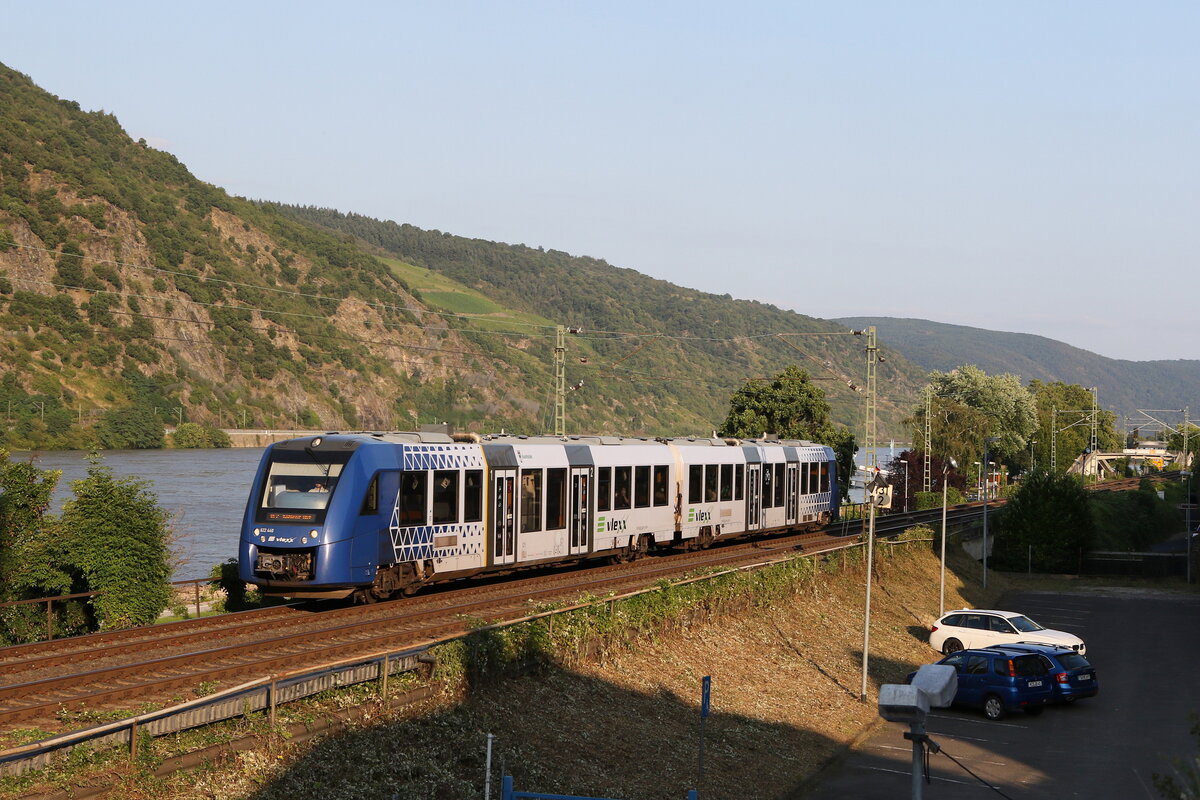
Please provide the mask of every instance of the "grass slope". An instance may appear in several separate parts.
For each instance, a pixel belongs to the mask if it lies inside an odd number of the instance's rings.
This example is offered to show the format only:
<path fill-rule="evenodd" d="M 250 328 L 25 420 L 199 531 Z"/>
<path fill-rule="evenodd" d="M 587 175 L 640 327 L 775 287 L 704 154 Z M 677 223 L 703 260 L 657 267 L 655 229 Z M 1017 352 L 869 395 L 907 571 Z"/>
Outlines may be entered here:
<path fill-rule="evenodd" d="M 765 578 L 731 580 L 662 614 L 655 625 L 643 624 L 630 604 L 618 604 L 615 618 L 594 621 L 604 636 L 584 635 L 560 618 L 553 631 L 533 634 L 556 655 L 533 671 L 514 675 L 497 668 L 469 671 L 470 683 L 418 708 L 393 713 L 374 707 L 368 689 L 338 704 L 368 708 L 363 721 L 342 732 L 300 745 L 265 735 L 264 746 L 164 784 L 123 765 L 103 774 L 122 798 L 160 797 L 253 800 L 369 797 L 446 800 L 481 797 L 486 734 L 495 734 L 494 775 L 504 769 L 515 776 L 517 788 L 532 791 L 654 800 L 677 800 L 695 785 L 700 679 L 713 677 L 712 715 L 706 722 L 706 798 L 789 797 L 877 719 L 874 703 L 859 703 L 864 567 L 860 557 L 832 555 L 827 562 L 808 560 L 785 580 Z M 938 611 L 938 562 L 926 542 L 879 548 L 873 610 L 871 692 L 937 656 L 926 644 L 927 630 Z M 989 593 L 978 589 L 978 566 L 955 548 L 947 581 L 947 607 L 994 605 L 1008 581 L 993 574 Z M 502 662 L 503 649 L 495 641 L 476 652 L 479 661 Z M 155 744 L 161 754 L 170 744 Z"/>

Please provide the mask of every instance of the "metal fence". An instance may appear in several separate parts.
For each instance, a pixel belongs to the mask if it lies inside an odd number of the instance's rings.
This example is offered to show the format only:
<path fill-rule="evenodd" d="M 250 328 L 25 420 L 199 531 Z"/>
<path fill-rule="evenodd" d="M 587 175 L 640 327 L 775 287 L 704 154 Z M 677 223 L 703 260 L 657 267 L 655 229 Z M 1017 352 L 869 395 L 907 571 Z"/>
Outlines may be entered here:
<path fill-rule="evenodd" d="M 1081 574 L 1089 575 L 1146 577 L 1150 578 L 1173 577 L 1185 578 L 1187 574 L 1187 554 L 1180 553 L 1091 551 L 1083 554 L 1080 566 Z"/>

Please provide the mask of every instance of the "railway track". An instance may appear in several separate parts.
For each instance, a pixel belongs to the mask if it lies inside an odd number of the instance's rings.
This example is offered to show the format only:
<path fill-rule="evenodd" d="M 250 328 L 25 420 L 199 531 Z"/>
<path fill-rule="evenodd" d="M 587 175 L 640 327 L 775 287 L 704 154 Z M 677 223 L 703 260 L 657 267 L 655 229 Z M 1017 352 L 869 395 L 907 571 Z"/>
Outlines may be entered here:
<path fill-rule="evenodd" d="M 0 730 L 31 724 L 50 728 L 61 711 L 85 708 L 92 712 L 165 701 L 203 685 L 235 683 L 275 671 L 297 669 L 363 653 L 403 647 L 465 632 L 474 620 L 508 620 L 528 615 L 539 603 L 574 601 L 582 595 L 630 592 L 702 567 L 729 568 L 784 558 L 798 551 L 815 552 L 845 545 L 845 539 L 816 533 L 776 536 L 751 542 L 733 542 L 709 550 L 640 559 L 634 563 L 555 571 L 515 580 L 471 583 L 386 603 L 315 610 L 299 606 L 279 607 L 142 629 L 84 636 L 0 650 Z"/>

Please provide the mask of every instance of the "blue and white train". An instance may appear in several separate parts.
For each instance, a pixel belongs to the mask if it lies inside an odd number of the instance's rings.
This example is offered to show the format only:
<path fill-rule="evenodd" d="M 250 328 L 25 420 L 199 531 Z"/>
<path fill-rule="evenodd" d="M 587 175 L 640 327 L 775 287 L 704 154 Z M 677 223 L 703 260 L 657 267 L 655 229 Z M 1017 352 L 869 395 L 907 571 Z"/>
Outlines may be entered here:
<path fill-rule="evenodd" d="M 425 432 L 332 434 L 281 441 L 266 449 L 247 504 L 239 549 L 240 577 L 266 594 L 299 598 L 354 598 L 362 603 L 416 590 L 422 585 L 479 574 L 594 558 L 633 559 L 657 546 L 707 547 L 717 540 L 751 534 L 815 528 L 837 519 L 839 494 L 833 449 L 808 442 L 686 438 L 459 436 Z"/>

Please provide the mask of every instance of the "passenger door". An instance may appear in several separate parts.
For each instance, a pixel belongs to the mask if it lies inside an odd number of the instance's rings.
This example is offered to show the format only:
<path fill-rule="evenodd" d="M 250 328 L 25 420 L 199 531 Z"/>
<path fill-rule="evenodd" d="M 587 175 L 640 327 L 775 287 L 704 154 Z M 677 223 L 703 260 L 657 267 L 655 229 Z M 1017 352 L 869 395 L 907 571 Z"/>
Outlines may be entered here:
<path fill-rule="evenodd" d="M 516 470 L 494 470 L 492 485 L 493 490 L 491 507 L 492 513 L 490 539 L 492 560 L 492 564 L 510 564 L 515 562 L 516 500 Z"/>
<path fill-rule="evenodd" d="M 979 654 L 966 654 L 960 666 L 958 674 L 958 688 L 956 698 L 961 702 L 977 706 L 982 704 L 988 669 L 989 657 Z"/>
<path fill-rule="evenodd" d="M 591 468 L 571 468 L 571 496 L 569 510 L 569 553 L 574 554 L 588 553 L 590 549 L 590 533 L 592 529 L 590 519 L 590 483 Z"/>
<path fill-rule="evenodd" d="M 746 524 L 747 530 L 758 530 L 761 526 L 761 493 L 762 489 L 761 474 L 761 465 L 757 463 L 748 463 L 746 467 L 746 509 L 747 517 Z"/>
<path fill-rule="evenodd" d="M 799 468 L 799 463 L 788 463 L 786 470 L 785 497 L 786 513 L 786 524 L 794 524 L 798 521 Z"/>

